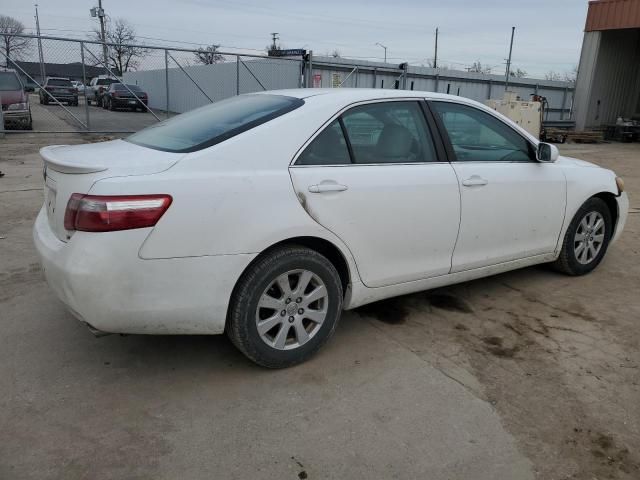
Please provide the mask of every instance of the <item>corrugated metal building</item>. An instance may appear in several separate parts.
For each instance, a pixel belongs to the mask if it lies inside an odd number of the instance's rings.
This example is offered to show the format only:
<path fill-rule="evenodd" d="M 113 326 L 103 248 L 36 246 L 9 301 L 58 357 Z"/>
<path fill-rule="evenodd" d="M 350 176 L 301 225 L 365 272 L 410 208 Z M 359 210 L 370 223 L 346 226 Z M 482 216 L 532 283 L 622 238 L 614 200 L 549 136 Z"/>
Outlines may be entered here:
<path fill-rule="evenodd" d="M 640 0 L 596 0 L 589 2 L 589 6 L 574 98 L 574 115 L 577 130 L 614 123 L 618 117 L 640 119 Z"/>

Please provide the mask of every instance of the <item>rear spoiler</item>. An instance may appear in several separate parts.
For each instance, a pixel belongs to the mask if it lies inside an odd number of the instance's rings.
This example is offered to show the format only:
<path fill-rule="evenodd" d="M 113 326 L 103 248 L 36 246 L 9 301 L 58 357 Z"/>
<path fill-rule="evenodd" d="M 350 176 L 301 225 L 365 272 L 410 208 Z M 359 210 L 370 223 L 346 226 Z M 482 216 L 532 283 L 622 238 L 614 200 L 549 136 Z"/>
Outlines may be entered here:
<path fill-rule="evenodd" d="M 107 170 L 108 167 L 93 163 L 92 164 L 90 158 L 83 162 L 66 160 L 56 155 L 56 149 L 67 146 L 68 145 L 55 145 L 41 148 L 39 152 L 43 159 L 47 168 L 50 168 L 55 171 L 68 174 L 83 174 L 99 172 Z"/>

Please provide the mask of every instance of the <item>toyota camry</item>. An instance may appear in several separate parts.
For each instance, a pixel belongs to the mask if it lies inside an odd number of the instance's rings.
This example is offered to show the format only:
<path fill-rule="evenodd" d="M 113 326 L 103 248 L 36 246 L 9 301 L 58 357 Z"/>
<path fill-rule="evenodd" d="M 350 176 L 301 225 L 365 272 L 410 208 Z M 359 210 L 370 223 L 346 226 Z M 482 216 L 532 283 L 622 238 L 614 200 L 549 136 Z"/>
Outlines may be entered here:
<path fill-rule="evenodd" d="M 290 366 L 308 359 L 333 335 L 342 311 L 382 299 L 474 279 L 544 262 L 569 275 L 582 275 L 594 270 L 623 229 L 629 205 L 622 180 L 611 171 L 577 159 L 560 156 L 556 147 L 539 141 L 500 114 L 476 102 L 461 97 L 425 92 L 371 89 L 299 89 L 241 95 L 188 112 L 118 140 L 77 146 L 43 147 L 45 202 L 35 222 L 34 237 L 48 284 L 74 315 L 97 333 L 166 334 L 226 334 L 247 357 L 261 365 L 274 368 Z"/>

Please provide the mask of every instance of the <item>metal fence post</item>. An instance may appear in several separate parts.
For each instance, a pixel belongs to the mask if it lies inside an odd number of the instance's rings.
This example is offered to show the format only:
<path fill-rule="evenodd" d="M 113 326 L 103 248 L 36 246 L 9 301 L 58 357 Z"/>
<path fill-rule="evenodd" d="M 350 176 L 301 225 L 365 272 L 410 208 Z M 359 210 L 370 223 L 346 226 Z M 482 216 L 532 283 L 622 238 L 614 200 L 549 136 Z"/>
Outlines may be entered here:
<path fill-rule="evenodd" d="M 372 88 L 377 88 L 377 84 L 376 86 L 377 80 L 377 68 L 376 66 L 373 70 L 373 81 Z"/>
<path fill-rule="evenodd" d="M 80 42 L 81 56 L 82 69 L 83 83 L 84 86 L 83 91 L 83 95 L 85 107 L 86 121 L 86 130 L 89 131 L 90 129 L 90 113 L 88 104 L 86 91 L 87 87 L 85 66 L 84 47 L 85 49 L 84 42 Z"/>
<path fill-rule="evenodd" d="M 168 56 L 168 52 L 165 48 L 165 77 L 166 99 L 166 115 L 168 119 L 169 117 L 169 104 L 170 100 L 169 87 L 169 73 Z"/>
<path fill-rule="evenodd" d="M 490 78 L 488 81 L 488 86 L 487 99 L 491 99 L 492 89 L 492 81 Z"/>
<path fill-rule="evenodd" d="M 568 93 L 568 87 L 565 87 L 565 88 L 563 92 L 562 103 L 560 115 L 560 120 L 564 120 L 565 113 L 566 101 Z"/>
<path fill-rule="evenodd" d="M 311 49 L 309 52 L 309 57 L 308 66 L 309 64 L 308 79 L 309 79 L 307 85 L 308 89 L 313 87 L 313 62 L 312 58 L 313 56 L 313 52 Z"/>
<path fill-rule="evenodd" d="M 240 56 L 236 54 L 236 95 L 240 95 Z"/>
<path fill-rule="evenodd" d="M 5 137 L 4 120 L 1 106 L 2 104 L 2 98 L 0 94 L 0 138 L 4 138 Z"/>

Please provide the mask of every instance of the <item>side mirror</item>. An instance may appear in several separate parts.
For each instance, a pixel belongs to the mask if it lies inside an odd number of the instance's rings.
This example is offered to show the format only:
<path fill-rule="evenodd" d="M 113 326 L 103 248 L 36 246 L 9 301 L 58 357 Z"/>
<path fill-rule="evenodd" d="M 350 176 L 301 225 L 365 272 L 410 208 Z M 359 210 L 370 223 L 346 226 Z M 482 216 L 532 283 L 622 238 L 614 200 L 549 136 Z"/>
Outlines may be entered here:
<path fill-rule="evenodd" d="M 556 161 L 559 156 L 559 152 L 558 148 L 554 145 L 547 143 L 542 143 L 542 142 L 538 144 L 537 153 L 537 159 L 539 162 L 552 163 Z"/>

